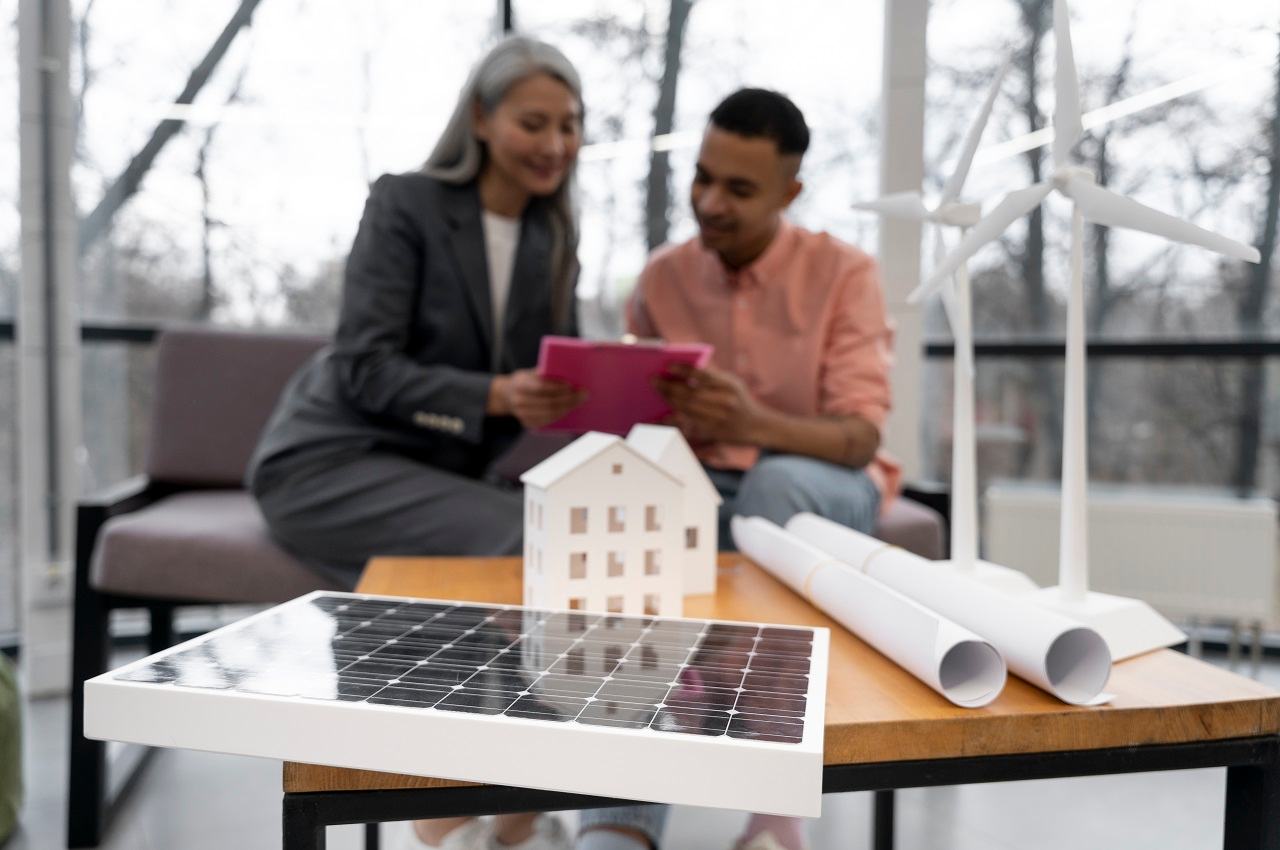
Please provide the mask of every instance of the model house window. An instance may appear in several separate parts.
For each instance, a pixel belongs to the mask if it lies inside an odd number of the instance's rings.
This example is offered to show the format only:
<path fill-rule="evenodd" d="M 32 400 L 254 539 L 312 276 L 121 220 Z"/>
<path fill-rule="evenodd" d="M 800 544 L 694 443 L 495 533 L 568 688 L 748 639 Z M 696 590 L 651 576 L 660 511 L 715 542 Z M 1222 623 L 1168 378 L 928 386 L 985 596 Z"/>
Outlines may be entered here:
<path fill-rule="evenodd" d="M 534 548 L 534 560 L 535 572 L 540 575 L 542 571 L 542 552 L 541 548 Z"/>
<path fill-rule="evenodd" d="M 606 609 L 609 613 L 616 613 L 621 614 L 624 609 L 624 597 L 620 595 L 607 596 Z"/>
<path fill-rule="evenodd" d="M 623 471 L 623 465 L 620 463 L 616 463 L 612 465 L 612 474 L 617 475 L 621 475 Z"/>
<path fill-rule="evenodd" d="M 574 552 L 570 554 L 569 562 L 570 570 L 570 578 L 575 580 L 587 578 L 587 557 L 585 552 Z"/>
<path fill-rule="evenodd" d="M 645 550 L 645 564 L 644 573 L 648 576 L 660 575 L 660 552 L 657 550 Z"/>
<path fill-rule="evenodd" d="M 583 610 L 586 606 L 586 602 L 585 598 L 577 597 L 569 598 L 569 606 L 570 610 Z"/>
<path fill-rule="evenodd" d="M 618 578 L 624 576 L 624 558 L 621 552 L 612 551 L 608 553 L 607 577 L 612 578 Z"/>
<path fill-rule="evenodd" d="M 656 615 L 660 614 L 660 603 L 658 594 L 644 594 L 644 614 L 649 615 Z"/>
<path fill-rule="evenodd" d="M 687 527 L 685 530 L 685 543 L 686 549 L 696 549 L 698 545 L 698 529 L 695 527 Z"/>
<path fill-rule="evenodd" d="M 587 507 L 572 507 L 570 513 L 570 532 L 573 534 L 583 534 L 587 532 Z"/>
<path fill-rule="evenodd" d="M 625 526 L 626 510 L 625 506 L 613 506 L 609 508 L 608 521 L 608 531 L 612 533 L 620 533 L 625 531 Z"/>
<path fill-rule="evenodd" d="M 645 509 L 645 525 L 646 531 L 657 531 L 661 530 L 660 520 L 657 506 L 653 505 L 648 505 Z"/>
<path fill-rule="evenodd" d="M 543 526 L 543 508 L 541 502 L 535 502 L 534 505 L 536 517 L 536 521 L 535 526 L 538 531 L 541 531 Z"/>

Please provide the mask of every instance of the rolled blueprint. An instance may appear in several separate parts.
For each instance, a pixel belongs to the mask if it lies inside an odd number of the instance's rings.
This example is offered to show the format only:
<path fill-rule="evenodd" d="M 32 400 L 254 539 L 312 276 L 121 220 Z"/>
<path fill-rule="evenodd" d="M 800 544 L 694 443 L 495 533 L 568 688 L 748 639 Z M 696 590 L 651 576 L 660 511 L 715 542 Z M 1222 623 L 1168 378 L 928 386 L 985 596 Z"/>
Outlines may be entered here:
<path fill-rule="evenodd" d="M 977 708 L 994 700 L 1003 688 L 1008 672 L 998 652 L 985 640 L 888 587 L 848 567 L 771 522 L 759 517 L 734 517 L 731 532 L 738 549 L 820 609 L 956 705 Z"/>
<path fill-rule="evenodd" d="M 1093 629 L 1074 620 L 986 586 L 970 578 L 874 538 L 812 514 L 802 513 L 789 520 L 786 529 L 820 550 L 987 639 L 1001 653 L 1013 673 L 1069 704 L 1082 705 L 1098 703 L 1111 671 L 1111 654 L 1103 638 Z"/>

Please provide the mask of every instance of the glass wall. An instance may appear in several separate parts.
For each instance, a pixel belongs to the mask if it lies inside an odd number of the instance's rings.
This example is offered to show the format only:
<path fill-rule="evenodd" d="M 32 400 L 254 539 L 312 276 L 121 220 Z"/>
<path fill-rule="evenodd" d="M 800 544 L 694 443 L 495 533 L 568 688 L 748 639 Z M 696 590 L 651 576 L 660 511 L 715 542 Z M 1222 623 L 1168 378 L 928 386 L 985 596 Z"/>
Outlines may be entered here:
<path fill-rule="evenodd" d="M 0 120 L 0 163 L 6 163 L 0 170 L 0 636 L 17 630 L 18 595 L 17 542 L 16 370 L 13 343 L 7 332 L 12 326 L 18 281 L 19 255 L 18 163 L 19 155 L 18 133 L 17 0 L 0 0 L 0 56 L 10 57 L 0 65 Z"/>
<path fill-rule="evenodd" d="M 1072 29 L 1087 136 L 1075 149 L 1076 161 L 1094 173 L 1100 183 L 1154 207 L 1249 243 L 1261 244 L 1272 167 L 1268 126 L 1274 120 L 1279 14 L 1274 4 L 1135 0 L 1073 0 Z M 1240 359 L 1094 359 L 1090 365 L 1091 476 L 1094 480 L 1259 488 L 1272 494 L 1278 490 L 1274 368 Z M 1003 194 L 1048 176 L 1051 165 L 1043 129 L 1053 112 L 1052 0 L 950 0 L 934 4 L 930 22 L 927 141 L 930 179 L 936 190 L 950 170 L 958 140 L 1000 62 L 1013 60 L 966 191 L 968 198 L 993 205 Z M 1272 272 L 1149 236 L 1086 225 L 1087 332 L 1099 340 L 1236 340 L 1274 333 L 1280 314 Z M 1039 216 L 1028 216 L 973 259 L 976 333 L 981 340 L 1063 337 L 1070 208 L 1062 199 L 1050 199 Z M 1056 480 L 1060 462 L 1061 360 L 979 360 L 979 412 L 984 454 L 1006 459 L 983 464 L 983 474 Z M 945 479 L 949 454 L 949 364 L 938 363 L 925 378 L 931 397 L 939 399 L 926 426 L 931 475 Z M 936 304 L 928 317 L 933 338 L 950 337 Z"/>
<path fill-rule="evenodd" d="M 801 175 L 807 187 L 792 209 L 792 218 L 801 225 L 830 232 L 875 251 L 875 221 L 849 210 L 853 199 L 871 196 L 876 190 L 882 11 L 879 3 L 839 4 L 810 0 L 781 4 L 752 4 L 748 15 L 741 0 L 650 0 L 643 2 L 516 3 L 516 28 L 560 45 L 583 73 L 587 104 L 587 142 L 578 171 L 582 205 L 581 284 L 584 329 L 593 336 L 619 333 L 622 307 L 644 263 L 653 232 L 677 242 L 693 237 L 696 231 L 687 200 L 700 137 L 710 111 L 726 95 L 743 85 L 778 89 L 797 101 L 814 133 Z M 665 204 L 648 204 L 652 147 L 657 128 L 663 129 L 653 146 L 667 152 L 669 171 Z M 660 125 L 657 106 L 664 75 L 675 93 L 672 109 Z M 678 73 L 670 76 L 665 59 L 674 40 L 680 43 Z M 808 56 L 828 57 L 821 73 L 815 73 Z"/>
<path fill-rule="evenodd" d="M 81 223 L 83 321 L 160 324 L 185 321 L 327 330 L 335 320 L 340 271 L 360 216 L 369 183 L 381 173 L 417 169 L 445 123 L 469 66 L 493 39 L 496 5 L 423 3 L 405 0 L 334 4 L 300 0 L 216 0 L 195 4 L 156 0 L 75 0 L 72 86 L 80 122 L 73 177 Z M 81 472 L 86 488 L 110 484 L 138 471 L 144 454 L 152 356 L 145 346 L 89 344 L 83 350 L 86 459 Z M 236 33 L 224 54 L 210 52 L 223 31 Z M 173 105 L 183 88 L 196 91 L 191 106 Z M 122 177 L 132 163 L 142 175 L 135 187 Z M 177 117 L 186 121 L 174 134 L 165 122 Z"/>

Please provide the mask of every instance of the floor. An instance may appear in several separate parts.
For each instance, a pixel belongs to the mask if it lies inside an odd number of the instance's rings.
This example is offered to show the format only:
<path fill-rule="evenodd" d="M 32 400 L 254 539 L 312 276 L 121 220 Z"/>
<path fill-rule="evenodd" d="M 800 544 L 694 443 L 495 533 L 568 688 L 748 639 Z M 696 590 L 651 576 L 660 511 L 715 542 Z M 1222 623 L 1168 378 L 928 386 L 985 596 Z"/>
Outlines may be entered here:
<path fill-rule="evenodd" d="M 1225 770 L 1194 771 L 911 790 L 898 793 L 898 850 L 1065 850 L 1121 848 L 1128 850 L 1198 850 L 1221 846 Z M 279 762 L 183 751 L 157 752 L 121 812 L 104 846 L 105 850 L 255 850 L 280 847 L 279 805 L 280 771 Z M 67 700 L 43 700 L 30 704 L 27 719 L 28 796 L 21 829 L 2 850 L 53 850 L 64 846 Z M 809 824 L 812 850 L 870 848 L 871 797 L 861 793 L 826 797 L 823 817 Z M 745 816 L 737 813 L 687 808 L 673 812 L 664 846 L 681 850 L 729 848 Z M 363 846 L 359 826 L 329 829 L 330 850 L 354 850 Z M 1256 677 L 1280 689 L 1280 659 L 1266 659 Z M 1210 655 L 1207 660 L 1227 667 L 1227 658 Z"/>

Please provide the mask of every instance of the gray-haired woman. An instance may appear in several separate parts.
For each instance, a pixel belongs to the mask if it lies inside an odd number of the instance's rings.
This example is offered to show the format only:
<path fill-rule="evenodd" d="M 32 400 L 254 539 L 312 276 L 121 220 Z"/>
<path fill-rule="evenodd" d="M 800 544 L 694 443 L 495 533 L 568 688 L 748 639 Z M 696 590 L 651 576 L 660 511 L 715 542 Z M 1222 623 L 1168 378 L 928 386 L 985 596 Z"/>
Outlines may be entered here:
<path fill-rule="evenodd" d="M 292 379 L 271 418 L 246 476 L 272 534 L 284 548 L 343 586 L 353 586 L 366 560 L 374 555 L 503 555 L 521 552 L 523 505 L 519 492 L 487 481 L 488 468 L 524 430 L 554 421 L 582 400 L 569 386 L 540 379 L 533 370 L 542 335 L 575 334 L 576 228 L 570 201 L 574 166 L 582 137 L 583 104 L 578 73 L 558 49 L 519 36 L 499 42 L 473 69 L 445 131 L 420 173 L 382 176 L 373 184 L 346 268 L 340 319 L 335 339 Z M 496 838 L 533 847 L 564 845 L 563 835 L 548 835 L 549 821 L 526 814 L 498 821 Z M 475 823 L 421 822 L 415 831 L 426 841 L 453 846 L 484 846 Z"/>
<path fill-rule="evenodd" d="M 543 334 L 575 334 L 576 229 L 570 202 L 572 175 L 582 136 L 582 101 L 578 73 L 558 49 L 537 41 L 513 36 L 497 44 L 472 71 L 440 141 L 420 172 L 383 176 L 373 184 L 346 268 L 340 319 L 333 344 L 314 357 L 289 383 L 252 458 L 247 478 L 274 537 L 288 550 L 327 576 L 351 587 L 371 555 L 498 555 L 520 553 L 523 508 L 520 493 L 486 482 L 486 471 L 523 430 L 553 422 L 581 400 L 569 386 L 540 379 L 533 370 Z"/>

